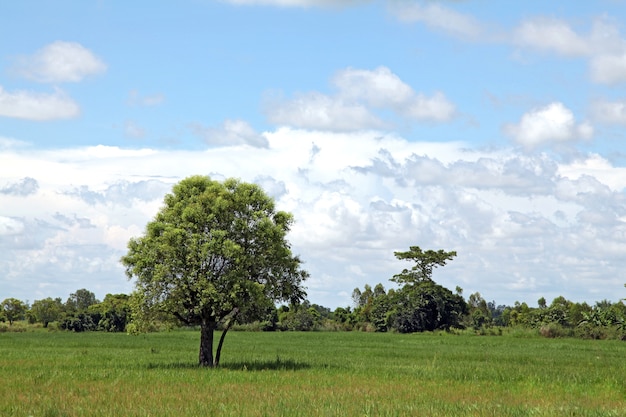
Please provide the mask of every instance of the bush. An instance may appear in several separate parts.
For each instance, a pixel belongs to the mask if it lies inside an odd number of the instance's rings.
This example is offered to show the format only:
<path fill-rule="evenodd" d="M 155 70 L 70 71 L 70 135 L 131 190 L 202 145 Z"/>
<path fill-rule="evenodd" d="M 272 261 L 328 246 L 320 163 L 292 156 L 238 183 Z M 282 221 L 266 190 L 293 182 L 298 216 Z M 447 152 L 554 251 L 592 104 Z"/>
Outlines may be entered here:
<path fill-rule="evenodd" d="M 557 338 L 568 337 L 572 336 L 572 332 L 570 329 L 564 328 L 561 324 L 552 322 L 547 324 L 540 327 L 539 332 L 541 336 L 549 338 Z"/>
<path fill-rule="evenodd" d="M 14 322 L 13 325 L 9 325 L 5 323 L 0 323 L 0 333 L 10 332 L 15 333 L 27 332 L 27 326 L 23 324 L 18 322 Z"/>
<path fill-rule="evenodd" d="M 75 316 L 68 316 L 59 322 L 59 326 L 61 329 L 66 330 L 77 332 L 92 331 L 97 329 L 97 325 L 90 314 L 80 313 Z"/>

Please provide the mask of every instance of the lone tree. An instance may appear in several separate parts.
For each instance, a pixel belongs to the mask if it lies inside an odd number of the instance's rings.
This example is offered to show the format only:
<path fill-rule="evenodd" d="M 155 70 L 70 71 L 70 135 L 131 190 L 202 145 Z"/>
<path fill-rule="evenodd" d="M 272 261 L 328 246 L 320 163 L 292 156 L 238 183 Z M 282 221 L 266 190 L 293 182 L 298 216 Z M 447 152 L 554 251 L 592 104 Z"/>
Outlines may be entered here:
<path fill-rule="evenodd" d="M 393 276 L 390 280 L 404 285 L 402 288 L 395 292 L 390 303 L 393 307 L 387 314 L 387 325 L 403 333 L 429 331 L 459 326 L 462 318 L 467 312 L 467 305 L 462 297 L 458 294 L 454 294 L 446 288 L 435 283 L 432 278 L 433 269 L 439 266 L 443 266 L 457 255 L 455 251 L 433 250 L 423 251 L 419 246 L 411 246 L 407 252 L 393 252 L 397 259 L 416 262 L 411 269 L 405 269 L 399 274 Z"/>
<path fill-rule="evenodd" d="M 451 260 L 457 255 L 456 251 L 445 252 L 443 249 L 438 251 L 430 250 L 423 251 L 419 246 L 410 246 L 409 251 L 403 252 L 393 252 L 397 259 L 402 260 L 408 260 L 416 263 L 410 270 L 405 269 L 399 274 L 395 275 L 390 280 L 400 284 L 413 284 L 424 281 L 432 281 L 432 277 L 433 269 L 439 266 L 444 266 L 447 261 Z"/>
<path fill-rule="evenodd" d="M 194 176 L 185 179 L 174 186 L 171 194 L 165 196 L 164 205 L 147 227 L 144 236 L 129 240 L 127 255 L 121 259 L 129 279 L 136 278 L 136 289 L 133 295 L 133 316 L 137 324 L 146 323 L 153 317 L 173 317 L 183 324 L 201 326 L 199 361 L 200 366 L 214 367 L 219 365 L 221 347 L 230 324 L 239 315 L 249 319 L 260 313 L 259 305 L 266 306 L 268 300 L 298 303 L 306 297 L 302 284 L 309 274 L 301 268 L 301 260 L 292 254 L 286 235 L 293 221 L 292 214 L 275 210 L 274 202 L 259 186 L 232 179 L 219 182 L 204 176 Z M 225 324 L 214 359 L 212 338 L 219 323 Z"/>

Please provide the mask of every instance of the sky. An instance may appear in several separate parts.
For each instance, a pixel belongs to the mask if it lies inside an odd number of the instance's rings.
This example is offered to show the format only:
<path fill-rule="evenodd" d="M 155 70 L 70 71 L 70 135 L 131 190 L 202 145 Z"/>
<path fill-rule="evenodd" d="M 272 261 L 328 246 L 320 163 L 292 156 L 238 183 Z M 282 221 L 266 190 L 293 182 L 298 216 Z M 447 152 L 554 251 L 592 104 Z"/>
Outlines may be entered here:
<path fill-rule="evenodd" d="M 29 302 L 51 296 L 64 298 L 84 287 L 101 299 L 108 293 L 129 293 L 134 288 L 119 261 L 130 238 L 141 236 L 175 183 L 194 174 L 221 180 L 231 177 L 259 184 L 276 200 L 277 209 L 291 212 L 296 220 L 287 238 L 311 275 L 306 284 L 309 301 L 331 308 L 351 306 L 353 288 L 380 283 L 394 289 L 390 278 L 412 264 L 396 259 L 392 253 L 414 247 L 458 252 L 453 261 L 434 271 L 433 280 L 453 290 L 461 286 L 466 297 L 478 291 L 487 301 L 510 305 L 520 300 L 534 307 L 541 296 L 550 301 L 559 295 L 576 302 L 617 301 L 626 296 L 626 6 L 625 0 L 496 2 L 492 1 L 241 0 L 121 1 L 97 0 L 21 1 L 0 4 L 0 299 L 14 297 Z"/>

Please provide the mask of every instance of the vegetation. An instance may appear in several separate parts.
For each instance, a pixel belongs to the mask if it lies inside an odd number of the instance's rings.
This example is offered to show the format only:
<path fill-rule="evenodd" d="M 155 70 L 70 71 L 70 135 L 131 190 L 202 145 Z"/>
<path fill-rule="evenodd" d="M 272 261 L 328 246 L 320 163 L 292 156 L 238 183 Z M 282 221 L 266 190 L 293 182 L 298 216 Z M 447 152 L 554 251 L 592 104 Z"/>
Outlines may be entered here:
<path fill-rule="evenodd" d="M 1 303 L 0 322 L 0 374 L 11 375 L 11 383 L 0 385 L 0 415 L 87 416 L 235 415 L 240 416 L 356 415 L 503 416 L 619 416 L 626 409 L 624 342 L 573 339 L 626 339 L 626 303 L 603 300 L 592 306 L 557 297 L 550 304 L 542 296 L 535 307 L 517 301 L 513 306 L 497 305 L 476 292 L 465 299 L 459 286 L 454 293 L 433 281 L 433 270 L 454 259 L 456 253 L 410 246 L 409 251 L 394 253 L 397 258 L 415 264 L 389 279 L 398 287 L 387 290 L 382 284 L 353 289 L 353 305 L 331 309 L 306 301 L 302 285 L 307 276 L 285 238 L 293 219 L 288 213 L 274 211 L 274 203 L 258 186 L 230 180 L 220 183 L 205 177 L 191 177 L 176 185 L 143 237 L 130 240 L 128 254 L 122 259 L 129 277 L 137 279 L 134 294 L 107 294 L 102 302 L 84 287 L 71 294 L 65 302 L 50 297 L 29 303 L 9 297 Z M 191 361 L 195 331 L 202 333 L 198 361 L 201 366 L 217 367 L 225 337 L 231 326 L 238 331 L 229 338 L 231 344 L 220 369 L 207 374 Z M 121 332 L 168 330 L 129 337 Z M 221 335 L 213 357 L 213 332 Z"/>
<path fill-rule="evenodd" d="M 235 316 L 240 315 L 249 320 L 261 317 L 278 301 L 300 302 L 305 296 L 301 284 L 308 274 L 300 268 L 301 260 L 292 254 L 286 236 L 292 222 L 292 215 L 275 209 L 274 202 L 259 186 L 228 179 L 222 183 L 200 175 L 185 179 L 173 187 L 173 191 L 165 197 L 164 206 L 147 226 L 144 237 L 131 240 L 128 245 L 128 254 L 121 259 L 129 278 L 136 278 L 136 291 L 134 295 L 134 310 L 137 326 L 151 322 L 157 314 L 161 319 L 174 319 L 187 326 L 199 325 L 201 336 L 199 355 L 199 365 L 212 367 L 218 365 L 224 336 Z M 213 352 L 213 333 L 223 321 L 225 326 L 214 359 Z"/>
<path fill-rule="evenodd" d="M 415 334 L 344 332 L 230 332 L 219 370 L 208 372 L 197 366 L 197 331 L 175 331 L 146 334 L 134 337 L 119 333 L 92 332 L 84 333 L 42 331 L 0 334 L 0 375 L 10 375 L 10 383 L 0 385 L 0 415 L 20 417 L 33 416 L 95 417 L 192 416 L 431 416 L 623 416 L 626 408 L 626 361 L 626 343 L 615 341 L 540 338 L 516 330 L 505 331 L 502 337 L 478 337 L 471 333 L 428 332 Z"/>

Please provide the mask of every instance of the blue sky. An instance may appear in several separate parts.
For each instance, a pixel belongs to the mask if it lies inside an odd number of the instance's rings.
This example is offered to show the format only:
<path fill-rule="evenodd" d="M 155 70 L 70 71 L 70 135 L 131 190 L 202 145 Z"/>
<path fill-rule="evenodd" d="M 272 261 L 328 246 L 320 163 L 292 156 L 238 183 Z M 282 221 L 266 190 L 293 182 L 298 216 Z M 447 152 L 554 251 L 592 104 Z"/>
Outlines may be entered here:
<path fill-rule="evenodd" d="M 199 174 L 257 182 L 297 219 L 289 238 L 312 275 L 307 285 L 310 301 L 331 307 L 348 306 L 353 288 L 380 282 L 391 288 L 389 277 L 408 266 L 394 259 L 392 252 L 414 246 L 458 251 L 458 257 L 433 277 L 453 290 L 457 286 L 502 304 L 562 296 L 577 301 L 619 300 L 625 296 L 626 240 L 626 7 L 622 0 L 528 2 L 447 1 L 195 0 L 175 2 L 121 2 L 101 1 L 4 2 L 0 7 L 0 181 L 0 298 L 13 297 L 31 301 L 49 296 L 65 298 L 80 287 L 94 291 L 98 297 L 133 289 L 118 261 L 130 237 L 140 235 L 173 184 L 187 176 Z"/>

